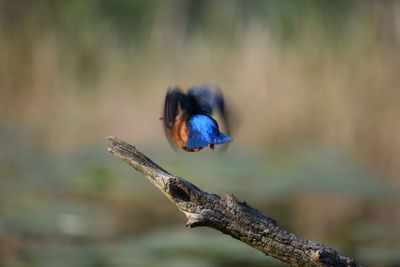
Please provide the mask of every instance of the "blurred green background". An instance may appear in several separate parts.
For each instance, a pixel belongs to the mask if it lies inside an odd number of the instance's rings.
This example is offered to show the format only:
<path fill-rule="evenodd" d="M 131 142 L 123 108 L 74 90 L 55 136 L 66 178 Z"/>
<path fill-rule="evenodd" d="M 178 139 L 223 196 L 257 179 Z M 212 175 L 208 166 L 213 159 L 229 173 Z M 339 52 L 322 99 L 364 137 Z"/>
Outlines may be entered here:
<path fill-rule="evenodd" d="M 115 135 L 133 144 L 172 173 L 189 179 L 204 190 L 214 193 L 232 193 L 274 218 L 284 227 L 302 237 L 327 244 L 356 259 L 365 266 L 400 266 L 400 66 L 400 1 L 210 1 L 60 0 L 12 1 L 0 0 L 0 266 L 83 266 L 168 266 L 209 267 L 238 266 L 286 266 L 233 239 L 211 229 L 185 229 L 185 217 L 144 178 L 106 151 L 106 136 Z M 166 87 L 177 85 L 186 88 L 200 81 L 220 86 L 237 119 L 238 125 L 234 140 L 226 153 L 204 151 L 197 153 L 174 152 L 167 144 L 159 119 Z"/>

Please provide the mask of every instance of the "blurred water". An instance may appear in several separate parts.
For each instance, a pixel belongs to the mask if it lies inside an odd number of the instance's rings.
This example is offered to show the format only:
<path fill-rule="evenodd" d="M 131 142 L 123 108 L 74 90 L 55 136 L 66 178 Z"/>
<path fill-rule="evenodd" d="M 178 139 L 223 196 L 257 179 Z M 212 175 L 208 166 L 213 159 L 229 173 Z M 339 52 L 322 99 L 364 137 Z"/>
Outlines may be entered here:
<path fill-rule="evenodd" d="M 3 264 L 7 266 L 125 266 L 263 266 L 282 266 L 275 261 L 222 234 L 206 229 L 189 230 L 184 227 L 185 219 L 150 183 L 123 162 L 116 159 L 106 151 L 106 144 L 71 153 L 60 153 L 30 147 L 22 136 L 26 135 L 25 131 L 12 134 L 21 137 L 13 145 L 13 150 L 1 156 L 0 165 L 2 175 L 0 193 L 0 222 Z M 225 153 L 206 151 L 196 154 L 175 153 L 172 149 L 164 150 L 145 144 L 142 149 L 140 143 L 137 147 L 172 173 L 188 179 L 208 192 L 219 193 L 230 192 L 278 220 L 281 225 L 303 237 L 329 244 L 366 262 L 378 262 L 388 265 L 399 262 L 395 247 L 399 240 L 398 225 L 378 221 L 374 214 L 368 215 L 368 209 L 386 209 L 399 202 L 399 196 L 394 189 L 380 184 L 355 163 L 350 161 L 340 151 L 306 148 L 281 157 L 231 148 Z"/>

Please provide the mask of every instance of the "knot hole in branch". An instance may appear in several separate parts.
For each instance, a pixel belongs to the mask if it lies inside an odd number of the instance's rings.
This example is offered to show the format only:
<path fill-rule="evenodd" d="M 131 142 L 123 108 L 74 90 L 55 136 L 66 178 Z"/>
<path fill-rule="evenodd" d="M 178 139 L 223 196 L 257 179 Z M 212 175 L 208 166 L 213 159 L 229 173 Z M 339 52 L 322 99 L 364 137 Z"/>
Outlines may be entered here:
<path fill-rule="evenodd" d="M 175 184 L 169 184 L 169 190 L 170 192 L 173 197 L 182 201 L 188 202 L 190 201 L 190 197 L 188 193 L 186 192 L 181 188 Z"/>

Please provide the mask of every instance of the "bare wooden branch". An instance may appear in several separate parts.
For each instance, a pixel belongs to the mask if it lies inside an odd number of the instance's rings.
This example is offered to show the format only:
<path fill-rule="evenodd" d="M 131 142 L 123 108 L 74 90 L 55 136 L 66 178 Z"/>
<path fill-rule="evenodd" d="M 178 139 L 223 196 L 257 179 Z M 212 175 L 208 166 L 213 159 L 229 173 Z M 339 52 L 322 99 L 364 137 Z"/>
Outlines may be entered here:
<path fill-rule="evenodd" d="M 172 175 L 141 153 L 133 146 L 114 137 L 108 137 L 109 143 L 108 151 L 126 162 L 146 177 L 177 206 L 179 210 L 185 214 L 188 219 L 186 226 L 191 228 L 199 226 L 206 226 L 216 229 L 237 239 L 264 253 L 292 266 L 329 266 L 352 267 L 361 266 L 353 259 L 342 255 L 337 251 L 318 243 L 300 238 L 280 227 L 275 220 L 265 215 L 258 210 L 251 207 L 245 202 L 241 202 L 232 194 L 219 195 L 206 193 L 185 179 Z"/>

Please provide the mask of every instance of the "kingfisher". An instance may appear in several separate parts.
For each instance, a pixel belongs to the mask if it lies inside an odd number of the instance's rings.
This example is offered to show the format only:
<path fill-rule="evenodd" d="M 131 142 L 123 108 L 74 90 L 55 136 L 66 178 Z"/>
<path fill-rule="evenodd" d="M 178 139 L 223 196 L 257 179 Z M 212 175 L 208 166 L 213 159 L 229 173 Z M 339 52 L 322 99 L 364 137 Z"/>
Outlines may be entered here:
<path fill-rule="evenodd" d="M 186 94 L 178 87 L 168 88 L 165 99 L 164 110 L 162 119 L 163 121 L 165 133 L 170 144 L 189 152 L 196 152 L 208 146 L 213 149 L 216 144 L 224 144 L 232 141 L 232 139 L 228 134 L 230 134 L 230 125 L 226 108 L 222 92 L 220 90 L 207 85 L 199 84 L 190 88 Z M 227 134 L 221 133 L 217 121 L 211 117 L 215 110 L 218 112 L 224 124 Z"/>

